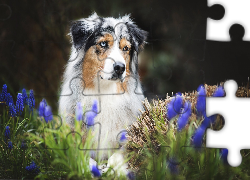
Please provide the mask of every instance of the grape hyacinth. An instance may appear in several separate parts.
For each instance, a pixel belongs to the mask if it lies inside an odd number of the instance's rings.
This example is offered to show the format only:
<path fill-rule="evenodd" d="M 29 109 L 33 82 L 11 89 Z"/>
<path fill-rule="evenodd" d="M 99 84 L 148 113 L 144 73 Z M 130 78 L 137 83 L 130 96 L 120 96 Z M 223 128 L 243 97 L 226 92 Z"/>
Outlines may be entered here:
<path fill-rule="evenodd" d="M 126 134 L 127 136 L 127 132 L 125 131 L 124 131 L 121 133 L 120 142 L 125 142 L 127 139 Z"/>
<path fill-rule="evenodd" d="M 193 143 L 194 147 L 199 148 L 202 146 L 203 138 L 203 136 L 205 132 L 205 128 L 202 126 L 200 126 L 196 131 L 193 137 Z"/>
<path fill-rule="evenodd" d="M 224 87 L 221 86 L 217 87 L 217 88 L 214 93 L 213 96 L 214 97 L 223 97 L 225 93 L 223 88 Z"/>
<path fill-rule="evenodd" d="M 9 104 L 8 108 L 9 107 L 8 111 L 9 109 L 9 116 L 14 117 L 17 115 L 16 112 L 16 110 L 14 104 L 10 103 Z"/>
<path fill-rule="evenodd" d="M 46 106 L 45 109 L 44 114 L 44 118 L 46 122 L 47 123 L 52 120 L 53 120 L 53 116 L 52 111 L 50 106 Z"/>
<path fill-rule="evenodd" d="M 5 83 L 2 88 L 1 98 L 0 96 L 1 103 L 2 102 L 6 102 L 7 98 L 7 86 Z"/>
<path fill-rule="evenodd" d="M 97 102 L 98 104 L 97 100 L 94 100 L 94 102 L 92 106 L 92 110 L 86 113 L 86 120 L 87 128 L 88 128 L 94 125 L 94 119 L 97 115 L 98 110 L 97 107 Z"/>
<path fill-rule="evenodd" d="M 25 141 L 22 141 L 21 146 L 20 148 L 24 150 L 27 149 L 27 145 Z"/>
<path fill-rule="evenodd" d="M 136 178 L 135 177 L 135 173 L 131 171 L 129 171 L 126 176 L 128 176 L 126 177 L 130 180 L 135 180 Z"/>
<path fill-rule="evenodd" d="M 16 113 L 20 115 L 21 115 L 22 112 L 24 108 L 23 102 L 23 98 L 21 93 L 18 93 L 17 97 L 16 106 Z"/>
<path fill-rule="evenodd" d="M 32 162 L 29 166 L 25 166 L 27 167 L 25 168 L 27 172 L 31 173 L 32 174 L 38 174 L 40 171 L 40 167 L 36 165 L 34 161 L 32 161 Z"/>
<path fill-rule="evenodd" d="M 78 102 L 76 108 L 76 119 L 77 121 L 81 121 L 83 118 L 83 107 L 82 107 L 80 102 Z"/>
<path fill-rule="evenodd" d="M 168 120 L 170 120 L 177 115 L 178 115 L 183 105 L 182 104 L 182 98 L 181 96 L 177 94 L 177 96 L 171 100 L 167 107 L 167 116 Z"/>
<path fill-rule="evenodd" d="M 32 112 L 34 107 L 35 109 L 35 101 L 34 94 L 33 90 L 30 90 L 30 92 L 28 102 L 29 108 Z"/>
<path fill-rule="evenodd" d="M 99 170 L 96 165 L 92 165 L 91 171 L 95 178 L 96 177 L 100 177 L 101 176 L 101 172 Z"/>
<path fill-rule="evenodd" d="M 28 105 L 28 97 L 26 91 L 27 90 L 23 88 L 22 92 L 23 102 L 24 105 Z"/>
<path fill-rule="evenodd" d="M 12 150 L 13 146 L 12 142 L 10 140 L 7 145 L 8 149 Z"/>
<path fill-rule="evenodd" d="M 9 126 L 6 126 L 4 134 L 5 138 L 5 142 L 7 143 L 8 142 L 6 141 L 11 139 L 10 128 Z"/>
<path fill-rule="evenodd" d="M 171 157 L 173 158 L 169 158 L 169 160 L 167 162 L 167 166 L 171 173 L 174 174 L 178 174 L 179 170 L 178 167 L 178 163 L 176 159 L 177 158 Z"/>
<path fill-rule="evenodd" d="M 191 107 L 191 103 L 187 101 L 186 103 L 185 101 L 184 107 L 181 111 L 181 113 L 179 117 L 177 122 L 178 126 L 178 131 L 180 131 L 185 127 L 188 122 L 189 118 L 191 115 L 192 111 Z"/>
<path fill-rule="evenodd" d="M 39 116 L 44 117 L 45 108 L 47 105 L 47 103 L 45 99 L 44 99 L 40 102 L 38 112 L 39 112 Z"/>
<path fill-rule="evenodd" d="M 197 111 L 197 115 L 200 116 L 202 116 L 202 114 L 205 118 L 206 114 L 206 91 L 204 87 L 204 86 L 201 85 L 197 90 L 198 91 L 197 102 L 196 107 Z"/>
<path fill-rule="evenodd" d="M 7 93 L 6 101 L 6 105 L 9 105 L 10 103 L 14 104 L 13 98 L 10 93 Z"/>
<path fill-rule="evenodd" d="M 228 149 L 222 149 L 221 154 L 220 152 L 221 156 L 221 160 L 222 160 L 224 164 L 228 164 L 227 158 L 228 154 Z"/>
<path fill-rule="evenodd" d="M 40 117 L 44 117 L 46 123 L 47 123 L 52 120 L 53 120 L 53 116 L 52 112 L 51 107 L 47 105 L 47 103 L 45 99 L 44 99 L 40 102 L 39 106 L 39 110 L 38 108 L 39 115 Z"/>

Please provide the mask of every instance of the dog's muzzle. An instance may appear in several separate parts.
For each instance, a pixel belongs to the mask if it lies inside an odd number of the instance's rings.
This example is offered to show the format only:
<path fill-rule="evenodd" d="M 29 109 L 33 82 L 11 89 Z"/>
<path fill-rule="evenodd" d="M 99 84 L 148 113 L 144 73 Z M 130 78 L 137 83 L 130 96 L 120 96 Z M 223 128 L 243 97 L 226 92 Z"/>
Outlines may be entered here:
<path fill-rule="evenodd" d="M 114 67 L 114 73 L 112 75 L 111 80 L 116 80 L 119 79 L 117 78 L 122 79 L 122 74 L 124 73 L 125 69 L 125 65 L 123 63 L 117 62 L 113 65 Z"/>

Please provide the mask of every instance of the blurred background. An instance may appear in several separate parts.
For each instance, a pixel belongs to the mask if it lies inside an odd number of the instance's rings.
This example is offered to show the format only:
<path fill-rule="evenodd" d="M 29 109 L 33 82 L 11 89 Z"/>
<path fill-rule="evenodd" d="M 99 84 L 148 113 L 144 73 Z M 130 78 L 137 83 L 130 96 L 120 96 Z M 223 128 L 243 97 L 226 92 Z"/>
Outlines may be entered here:
<path fill-rule="evenodd" d="M 57 104 L 62 75 L 70 54 L 70 39 L 68 35 L 70 21 L 88 17 L 95 11 L 99 16 L 108 17 L 106 16 L 118 17 L 127 14 L 131 14 L 131 17 L 140 28 L 149 32 L 147 43 L 144 50 L 139 57 L 140 66 L 139 71 L 145 95 L 148 99 L 155 98 L 165 98 L 167 93 L 186 92 L 196 90 L 201 83 L 218 83 L 225 79 L 210 79 L 205 76 L 206 68 L 205 62 L 207 44 L 206 39 L 206 20 L 208 12 L 206 1 L 196 0 L 187 1 L 181 0 L 160 0 L 156 1 L 150 0 L 139 0 L 135 1 L 129 0 L 124 1 L 116 0 L 104 0 L 100 1 L 94 0 L 89 1 L 83 0 L 66 1 L 42 0 L 37 1 L 29 0 L 18 1 L 12 0 L 0 0 L 0 85 L 7 84 L 9 92 L 13 95 L 25 88 L 34 90 L 36 99 L 40 100 L 45 97 L 55 112 L 57 109 Z M 217 48 L 213 44 L 211 48 Z"/>

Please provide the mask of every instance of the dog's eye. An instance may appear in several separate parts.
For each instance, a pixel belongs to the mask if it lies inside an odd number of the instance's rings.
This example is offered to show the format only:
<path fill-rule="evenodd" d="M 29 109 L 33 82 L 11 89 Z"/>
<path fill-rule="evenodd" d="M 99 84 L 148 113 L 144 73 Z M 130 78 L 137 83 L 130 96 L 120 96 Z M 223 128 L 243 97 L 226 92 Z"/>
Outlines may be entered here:
<path fill-rule="evenodd" d="M 107 47 L 108 45 L 109 44 L 105 41 L 103 41 L 98 44 L 103 48 Z"/>
<path fill-rule="evenodd" d="M 128 51 L 129 50 L 128 46 L 125 46 L 123 49 L 123 51 Z"/>

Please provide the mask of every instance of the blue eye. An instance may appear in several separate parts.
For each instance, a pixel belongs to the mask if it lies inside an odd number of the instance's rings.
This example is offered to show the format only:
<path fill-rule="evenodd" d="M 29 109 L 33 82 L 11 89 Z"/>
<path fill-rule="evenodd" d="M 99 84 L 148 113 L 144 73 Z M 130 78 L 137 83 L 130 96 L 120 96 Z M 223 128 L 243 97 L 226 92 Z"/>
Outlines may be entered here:
<path fill-rule="evenodd" d="M 104 48 L 108 46 L 107 42 L 105 41 L 103 41 L 99 43 L 102 48 Z"/>

